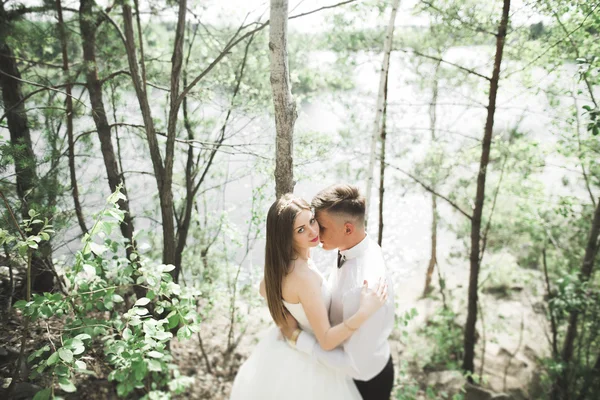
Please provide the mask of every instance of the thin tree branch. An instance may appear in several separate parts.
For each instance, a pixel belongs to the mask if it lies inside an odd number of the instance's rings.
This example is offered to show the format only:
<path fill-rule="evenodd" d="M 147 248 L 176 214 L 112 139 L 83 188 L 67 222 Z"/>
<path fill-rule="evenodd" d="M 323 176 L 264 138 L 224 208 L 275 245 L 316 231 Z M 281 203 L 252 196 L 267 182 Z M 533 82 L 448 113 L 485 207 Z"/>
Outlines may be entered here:
<path fill-rule="evenodd" d="M 238 35 L 240 31 L 248 27 L 249 26 L 241 26 L 229 42 L 218 56 L 187 86 L 183 90 L 177 99 L 177 103 L 180 104 L 182 100 L 196 84 L 214 68 L 224 57 L 230 53 L 231 49 L 244 40 L 249 37 L 262 30 L 269 25 L 269 21 L 266 21 L 253 30 L 247 32 L 236 40 L 232 40 Z M 302 17 L 327 9 L 329 9 L 355 2 L 357 0 L 348 0 L 333 5 L 321 7 L 321 8 L 289 17 L 291 19 Z"/>
<path fill-rule="evenodd" d="M 572 34 L 581 29 L 589 17 L 594 14 L 595 10 L 600 6 L 600 2 L 594 6 L 591 11 L 587 14 L 583 20 L 576 28 L 566 34 L 568 35 L 558 40 L 555 42 L 522 68 L 513 72 L 505 74 L 505 79 L 507 79 L 511 76 L 515 74 L 519 73 L 527 69 L 545 55 L 551 50 L 569 38 Z"/>
<path fill-rule="evenodd" d="M 501 173 L 498 184 L 496 188 L 494 193 L 490 215 L 487 221 L 482 240 L 482 245 L 479 261 L 481 265 L 486 248 L 488 235 L 490 228 L 496 205 L 498 195 L 504 175 L 506 162 L 509 156 L 505 155 L 502 165 L 501 169 Z"/>
<path fill-rule="evenodd" d="M 575 54 L 577 58 L 580 58 L 580 53 L 578 48 L 571 36 L 555 11 L 553 10 L 553 14 L 556 20 L 560 26 L 567 36 Z M 581 74 L 581 75 L 588 89 L 588 91 L 595 108 L 599 108 L 594 95 L 593 89 L 589 80 L 586 73 Z"/>
<path fill-rule="evenodd" d="M 473 75 L 477 76 L 491 82 L 491 78 L 477 72 L 473 70 L 451 62 L 438 57 L 425 54 L 413 49 L 399 49 L 397 50 L 406 53 L 412 53 L 417 55 L 421 57 L 427 58 L 435 61 L 453 66 L 463 71 Z"/>
<path fill-rule="evenodd" d="M 449 199 L 445 196 L 439 193 L 432 188 L 410 173 L 400 168 L 389 163 L 385 163 L 385 165 L 394 169 L 402 173 L 407 176 L 420 185 L 426 190 L 431 193 L 444 200 L 454 208 L 470 220 L 472 219 L 472 216 L 460 208 L 456 203 Z"/>

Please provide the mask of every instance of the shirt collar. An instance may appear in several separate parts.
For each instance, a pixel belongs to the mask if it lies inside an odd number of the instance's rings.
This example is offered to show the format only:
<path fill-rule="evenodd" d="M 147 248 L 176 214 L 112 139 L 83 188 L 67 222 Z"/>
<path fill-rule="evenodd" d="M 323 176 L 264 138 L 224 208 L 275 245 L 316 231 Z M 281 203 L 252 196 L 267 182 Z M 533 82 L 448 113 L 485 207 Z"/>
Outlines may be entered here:
<path fill-rule="evenodd" d="M 368 234 L 367 236 L 366 234 L 362 241 L 357 244 L 351 248 L 349 249 L 340 251 L 341 255 L 343 256 L 345 260 L 347 260 L 358 257 L 365 252 L 368 246 L 369 242 Z"/>

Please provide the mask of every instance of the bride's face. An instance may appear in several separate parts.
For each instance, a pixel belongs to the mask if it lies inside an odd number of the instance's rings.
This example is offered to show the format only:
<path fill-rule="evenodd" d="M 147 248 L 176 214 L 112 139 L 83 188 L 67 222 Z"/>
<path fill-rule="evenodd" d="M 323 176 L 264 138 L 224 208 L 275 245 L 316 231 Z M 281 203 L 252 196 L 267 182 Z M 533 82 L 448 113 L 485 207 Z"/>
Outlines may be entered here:
<path fill-rule="evenodd" d="M 296 217 L 294 223 L 292 236 L 294 249 L 298 252 L 312 247 L 316 247 L 319 243 L 319 226 L 312 212 L 308 210 L 302 210 Z"/>

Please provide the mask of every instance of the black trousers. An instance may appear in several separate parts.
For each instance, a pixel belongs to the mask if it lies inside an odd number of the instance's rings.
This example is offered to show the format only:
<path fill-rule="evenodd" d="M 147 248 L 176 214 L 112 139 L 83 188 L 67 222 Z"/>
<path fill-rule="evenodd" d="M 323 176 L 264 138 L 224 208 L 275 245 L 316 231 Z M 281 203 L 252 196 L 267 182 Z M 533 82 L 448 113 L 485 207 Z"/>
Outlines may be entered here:
<path fill-rule="evenodd" d="M 364 400 L 389 400 L 391 395 L 394 381 L 394 368 L 391 356 L 390 357 L 387 364 L 380 373 L 369 381 L 364 381 L 354 380 L 355 384 L 363 399 Z"/>

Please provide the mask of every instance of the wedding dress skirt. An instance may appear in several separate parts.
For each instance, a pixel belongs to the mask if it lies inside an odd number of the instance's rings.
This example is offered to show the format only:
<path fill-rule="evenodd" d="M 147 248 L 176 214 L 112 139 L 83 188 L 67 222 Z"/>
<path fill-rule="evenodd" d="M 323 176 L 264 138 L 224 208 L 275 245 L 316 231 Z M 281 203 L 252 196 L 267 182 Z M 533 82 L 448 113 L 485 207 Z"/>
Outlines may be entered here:
<path fill-rule="evenodd" d="M 283 339 L 279 338 L 280 334 L 278 327 L 272 327 L 268 331 L 249 358 L 241 367 L 234 381 L 230 399 L 235 400 L 344 400 L 361 399 L 354 383 L 347 375 L 324 366 L 310 356 L 291 347 Z"/>
<path fill-rule="evenodd" d="M 241 367 L 234 381 L 230 399 L 237 400 L 361 400 L 361 396 L 351 378 L 341 372 L 325 366 L 310 356 L 291 347 L 282 337 L 277 327 L 273 327 L 268 330 L 251 355 Z M 296 319 L 303 331 L 313 332 L 301 304 L 292 304 L 284 302 L 285 306 Z M 325 283 L 322 286 L 322 295 L 327 309 L 331 301 L 331 295 Z"/>

